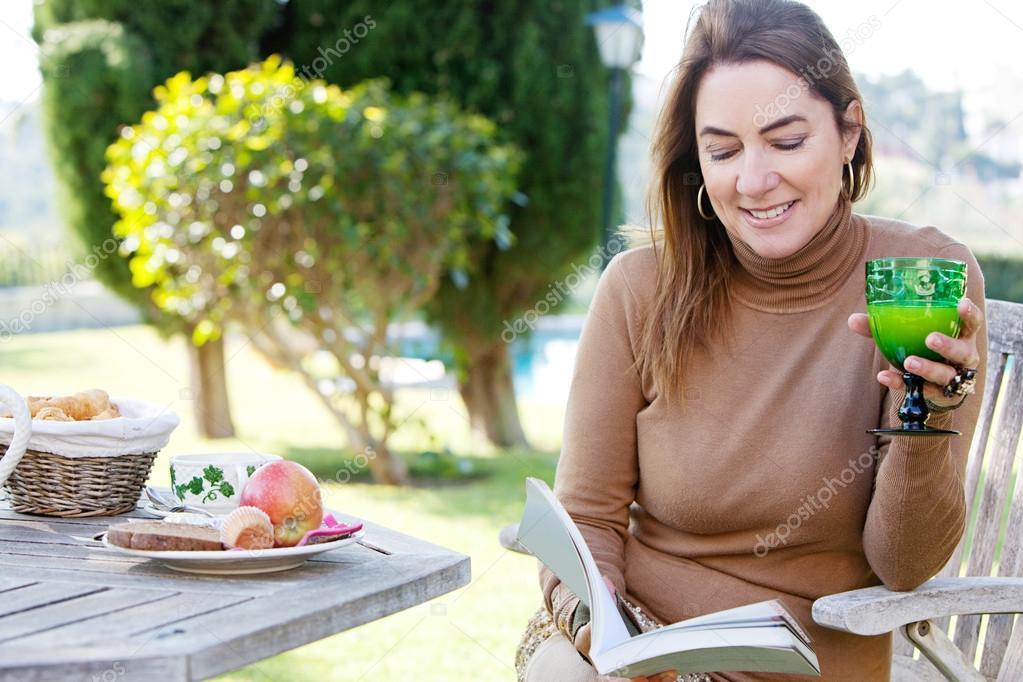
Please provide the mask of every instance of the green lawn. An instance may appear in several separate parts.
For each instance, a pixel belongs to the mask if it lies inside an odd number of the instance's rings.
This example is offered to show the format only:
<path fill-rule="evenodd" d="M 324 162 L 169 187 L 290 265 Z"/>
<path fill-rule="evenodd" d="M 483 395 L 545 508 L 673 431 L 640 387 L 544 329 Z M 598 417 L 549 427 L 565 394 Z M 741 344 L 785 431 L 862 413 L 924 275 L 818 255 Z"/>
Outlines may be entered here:
<path fill-rule="evenodd" d="M 505 551 L 496 541 L 499 527 L 518 518 L 522 506 L 524 476 L 533 475 L 552 480 L 563 412 L 562 405 L 522 404 L 526 430 L 538 451 L 491 451 L 471 436 L 461 402 L 455 393 L 409 390 L 400 398 L 401 413 L 417 415 L 395 436 L 394 447 L 411 453 L 438 445 L 427 436 L 427 428 L 456 453 L 470 457 L 491 475 L 478 481 L 395 488 L 364 483 L 324 484 L 328 505 L 468 554 L 472 559 L 472 581 L 467 587 L 422 605 L 223 676 L 219 680 L 300 681 L 309 680 L 514 680 L 513 658 L 518 636 L 540 599 L 534 560 Z M 63 393 L 94 387 L 171 406 L 183 420 L 153 469 L 152 481 L 167 485 L 167 457 L 191 452 L 255 450 L 273 452 L 305 463 L 327 481 L 342 464 L 344 437 L 330 416 L 295 376 L 273 370 L 239 337 L 228 338 L 228 376 L 239 438 L 212 442 L 197 438 L 193 427 L 185 350 L 181 341 L 166 342 L 146 327 L 23 336 L 0 346 L 0 380 L 24 394 Z"/>

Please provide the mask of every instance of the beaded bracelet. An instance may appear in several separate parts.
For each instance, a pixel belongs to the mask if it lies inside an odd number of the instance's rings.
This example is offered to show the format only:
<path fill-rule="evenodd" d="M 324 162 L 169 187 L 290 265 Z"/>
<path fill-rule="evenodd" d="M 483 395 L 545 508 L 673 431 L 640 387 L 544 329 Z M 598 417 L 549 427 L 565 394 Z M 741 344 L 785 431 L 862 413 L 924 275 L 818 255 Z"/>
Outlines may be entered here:
<path fill-rule="evenodd" d="M 963 394 L 959 402 L 952 405 L 945 406 L 934 403 L 929 399 L 925 398 L 926 405 L 930 413 L 939 414 L 950 412 L 962 406 L 966 399 L 968 394 Z"/>

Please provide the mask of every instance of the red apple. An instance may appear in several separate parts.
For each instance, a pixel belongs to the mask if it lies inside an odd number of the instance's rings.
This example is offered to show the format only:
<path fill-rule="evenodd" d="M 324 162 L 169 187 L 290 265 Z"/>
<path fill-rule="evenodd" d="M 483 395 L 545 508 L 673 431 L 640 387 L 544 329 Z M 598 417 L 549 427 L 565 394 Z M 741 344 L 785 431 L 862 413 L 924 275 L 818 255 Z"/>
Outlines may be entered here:
<path fill-rule="evenodd" d="M 323 508 L 319 484 L 314 475 L 302 465 L 291 461 L 279 460 L 261 466 L 245 484 L 240 497 L 240 505 L 254 506 L 264 511 L 269 517 L 274 527 L 275 547 L 294 547 L 306 532 L 320 527 L 323 519 Z"/>

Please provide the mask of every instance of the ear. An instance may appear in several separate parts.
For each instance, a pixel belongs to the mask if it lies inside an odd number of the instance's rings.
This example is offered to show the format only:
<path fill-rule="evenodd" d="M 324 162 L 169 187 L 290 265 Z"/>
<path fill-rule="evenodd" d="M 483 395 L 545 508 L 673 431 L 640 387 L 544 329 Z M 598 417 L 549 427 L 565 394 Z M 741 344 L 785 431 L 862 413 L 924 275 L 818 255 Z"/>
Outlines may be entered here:
<path fill-rule="evenodd" d="M 864 115 L 862 107 L 858 100 L 853 99 L 848 105 L 843 118 L 849 123 L 853 123 L 857 126 L 843 133 L 843 159 L 852 159 L 860 139 L 862 126 L 864 121 Z"/>

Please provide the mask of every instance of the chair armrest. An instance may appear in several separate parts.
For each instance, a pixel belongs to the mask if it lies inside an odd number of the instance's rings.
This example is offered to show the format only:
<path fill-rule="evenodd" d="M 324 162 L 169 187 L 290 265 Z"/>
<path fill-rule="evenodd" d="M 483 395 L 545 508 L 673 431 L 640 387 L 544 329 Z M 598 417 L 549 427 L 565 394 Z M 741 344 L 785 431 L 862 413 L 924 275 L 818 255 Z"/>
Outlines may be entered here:
<path fill-rule="evenodd" d="M 1009 577 L 959 577 L 932 579 L 910 592 L 894 592 L 882 586 L 854 590 L 817 599 L 812 606 L 812 618 L 821 626 L 860 635 L 876 635 L 890 632 L 909 623 L 961 614 L 1012 613 L 1023 613 L 1023 578 Z"/>

